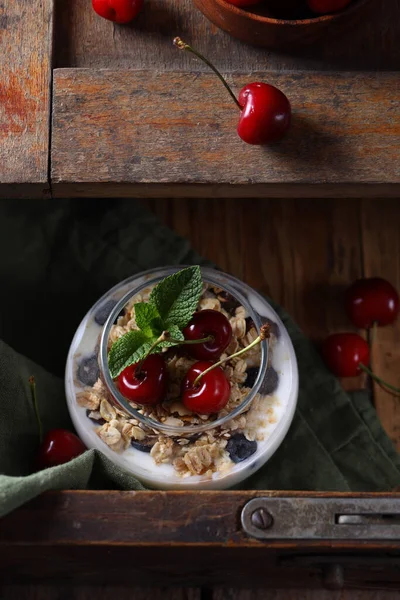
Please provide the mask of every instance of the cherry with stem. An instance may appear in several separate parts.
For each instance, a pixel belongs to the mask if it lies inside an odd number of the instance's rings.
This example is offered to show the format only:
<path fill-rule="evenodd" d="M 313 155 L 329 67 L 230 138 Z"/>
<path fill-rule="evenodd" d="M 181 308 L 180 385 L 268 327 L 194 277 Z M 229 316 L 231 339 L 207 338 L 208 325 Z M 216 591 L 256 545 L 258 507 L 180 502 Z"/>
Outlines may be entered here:
<path fill-rule="evenodd" d="M 363 371 L 384 389 L 386 388 L 397 394 L 400 394 L 400 389 L 386 382 L 382 378 L 375 374 L 369 366 L 370 362 L 370 347 L 366 340 L 356 333 L 350 332 L 333 334 L 327 337 L 324 341 L 321 348 L 322 355 L 327 366 L 337 377 L 345 378 L 358 376 Z"/>
<path fill-rule="evenodd" d="M 237 131 L 240 138 L 245 142 L 252 145 L 263 145 L 275 142 L 281 139 L 288 129 L 291 122 L 291 105 L 285 94 L 274 86 L 265 83 L 253 82 L 243 87 L 237 98 L 223 76 L 209 60 L 179 37 L 176 37 L 173 42 L 178 49 L 186 51 L 194 55 L 205 63 L 217 76 L 227 90 L 240 112 L 240 117 Z"/>
<path fill-rule="evenodd" d="M 193 387 L 198 386 L 202 378 L 214 369 L 231 360 L 235 358 L 244 354 L 257 345 L 263 341 L 269 339 L 270 335 L 270 325 L 267 323 L 261 327 L 259 336 L 252 342 L 249 345 L 235 353 L 213 364 L 205 370 L 200 373 L 196 378 L 193 383 Z"/>

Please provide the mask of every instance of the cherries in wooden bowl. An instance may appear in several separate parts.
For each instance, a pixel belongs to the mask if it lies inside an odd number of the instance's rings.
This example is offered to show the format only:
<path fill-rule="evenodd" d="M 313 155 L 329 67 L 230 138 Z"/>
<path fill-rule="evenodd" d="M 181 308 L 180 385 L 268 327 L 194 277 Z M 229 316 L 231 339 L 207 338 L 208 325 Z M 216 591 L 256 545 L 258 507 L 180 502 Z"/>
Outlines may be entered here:
<path fill-rule="evenodd" d="M 319 40 L 324 39 L 328 31 L 334 30 L 339 35 L 343 35 L 347 29 L 350 33 L 354 30 L 354 26 L 360 26 L 367 20 L 368 6 L 373 0 L 258 0 L 193 0 L 195 6 L 216 26 L 242 41 L 252 45 L 273 48 L 298 48 L 304 46 L 310 46 Z"/>

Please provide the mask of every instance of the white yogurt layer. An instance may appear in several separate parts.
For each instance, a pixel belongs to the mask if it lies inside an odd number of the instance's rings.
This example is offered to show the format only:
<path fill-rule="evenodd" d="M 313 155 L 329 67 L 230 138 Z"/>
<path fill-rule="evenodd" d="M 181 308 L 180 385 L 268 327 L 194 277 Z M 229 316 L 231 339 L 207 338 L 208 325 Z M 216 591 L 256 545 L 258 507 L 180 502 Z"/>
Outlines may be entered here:
<path fill-rule="evenodd" d="M 257 441 L 257 450 L 247 459 L 236 464 L 231 461 L 224 461 L 220 470 L 208 475 L 187 475 L 183 477 L 178 474 L 172 464 L 164 463 L 157 465 L 150 454 L 136 449 L 131 446 L 121 453 L 116 453 L 101 440 L 96 432 L 98 426 L 87 417 L 86 408 L 79 406 L 76 399 L 78 394 L 88 388 L 77 378 L 77 372 L 83 360 L 98 354 L 100 337 L 103 327 L 96 319 L 104 324 L 103 319 L 99 318 L 102 307 L 109 306 L 154 277 L 168 275 L 179 267 L 167 270 L 158 270 L 144 273 L 127 280 L 116 286 L 102 297 L 87 314 L 80 325 L 72 342 L 67 361 L 65 382 L 68 405 L 73 422 L 78 434 L 87 447 L 96 448 L 116 464 L 130 472 L 148 487 L 162 489 L 224 489 L 235 485 L 255 472 L 272 456 L 286 435 L 294 415 L 298 392 L 298 377 L 297 364 L 293 347 L 285 327 L 271 306 L 259 295 L 246 285 L 232 277 L 210 269 L 202 269 L 204 281 L 217 277 L 221 286 L 231 286 L 230 293 L 245 296 L 250 305 L 262 318 L 270 320 L 277 335 L 273 345 L 270 363 L 280 379 L 272 395 L 257 396 L 246 414 L 246 425 L 243 431 L 248 439 Z M 96 359 L 88 364 L 95 369 Z"/>

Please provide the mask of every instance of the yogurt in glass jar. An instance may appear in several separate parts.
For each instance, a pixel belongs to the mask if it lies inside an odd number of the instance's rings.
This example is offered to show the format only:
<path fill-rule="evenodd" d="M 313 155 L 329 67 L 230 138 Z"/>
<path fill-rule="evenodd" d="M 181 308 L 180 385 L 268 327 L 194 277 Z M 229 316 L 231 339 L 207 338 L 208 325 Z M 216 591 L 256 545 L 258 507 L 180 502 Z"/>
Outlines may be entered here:
<path fill-rule="evenodd" d="M 96 448 L 120 467 L 130 472 L 147 487 L 158 489 L 225 489 L 238 484 L 262 467 L 283 441 L 293 419 L 298 395 L 298 369 L 292 342 L 280 318 L 264 298 L 251 288 L 231 275 L 209 268 L 201 268 L 204 286 L 197 310 L 211 309 L 222 312 L 230 321 L 233 333 L 232 341 L 224 353 L 226 357 L 247 346 L 256 338 L 263 324 L 269 323 L 271 335 L 269 341 L 264 341 L 239 357 L 227 361 L 222 367 L 230 384 L 230 398 L 225 408 L 213 415 L 196 414 L 186 409 L 181 400 L 181 382 L 194 361 L 182 349 L 170 348 L 164 354 L 169 376 L 166 400 L 156 406 L 138 406 L 124 398 L 111 376 L 108 366 L 108 352 L 113 342 L 136 326 L 133 307 L 136 302 L 146 302 L 154 286 L 166 277 L 185 267 L 176 266 L 155 269 L 138 274 L 118 284 L 103 296 L 89 311 L 78 328 L 71 345 L 66 365 L 65 384 L 69 411 L 78 434 L 88 448 Z"/>

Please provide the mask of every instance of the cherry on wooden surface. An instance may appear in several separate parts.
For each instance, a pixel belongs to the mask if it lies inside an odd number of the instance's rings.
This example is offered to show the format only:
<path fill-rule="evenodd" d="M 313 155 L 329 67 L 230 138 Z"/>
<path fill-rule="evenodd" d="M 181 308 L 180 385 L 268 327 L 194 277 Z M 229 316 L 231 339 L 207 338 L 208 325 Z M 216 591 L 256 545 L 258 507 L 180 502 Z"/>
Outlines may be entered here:
<path fill-rule="evenodd" d="M 397 291 L 391 283 L 384 279 L 379 277 L 357 279 L 346 291 L 345 296 L 345 309 L 352 323 L 358 328 L 371 328 L 375 323 L 379 326 L 385 326 L 394 323 L 397 318 L 399 311 L 399 295 Z"/>
<path fill-rule="evenodd" d="M 265 83 L 255 82 L 247 85 L 243 87 L 239 95 L 239 103 L 242 109 L 238 127 L 238 133 L 242 140 L 249 144 L 256 145 L 263 145 L 275 142 L 281 139 L 290 127 L 291 119 L 291 105 L 284 93 L 274 86 Z"/>
<path fill-rule="evenodd" d="M 339 377 L 354 377 L 360 374 L 363 370 L 359 364 L 369 365 L 370 353 L 368 344 L 362 337 L 355 333 L 347 332 L 333 334 L 327 337 L 322 344 L 321 351 L 324 361 L 333 374 Z"/>
<path fill-rule="evenodd" d="M 98 15 L 108 20 L 121 24 L 126 24 L 130 22 L 138 15 L 142 8 L 144 0 L 92 0 L 92 4 L 93 8 Z"/>

